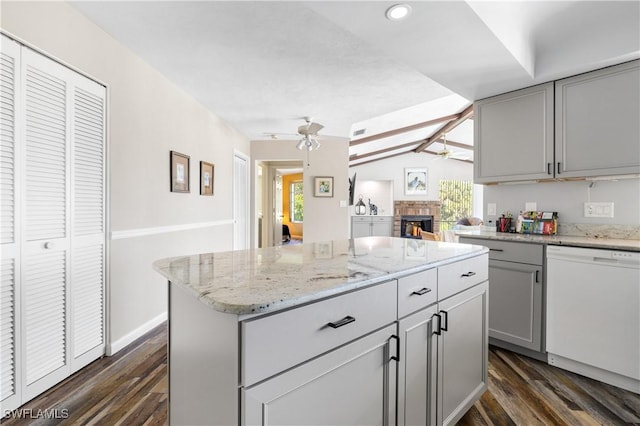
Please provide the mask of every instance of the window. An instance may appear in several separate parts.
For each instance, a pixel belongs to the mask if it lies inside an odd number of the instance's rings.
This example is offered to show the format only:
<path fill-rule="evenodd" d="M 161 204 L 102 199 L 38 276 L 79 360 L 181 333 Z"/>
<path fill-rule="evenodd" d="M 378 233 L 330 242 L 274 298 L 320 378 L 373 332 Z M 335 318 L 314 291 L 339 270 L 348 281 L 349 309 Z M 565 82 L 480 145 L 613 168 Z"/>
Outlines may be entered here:
<path fill-rule="evenodd" d="M 290 186 L 290 218 L 291 222 L 303 222 L 303 212 L 304 208 L 303 195 L 303 181 L 293 181 Z"/>
<path fill-rule="evenodd" d="M 441 204 L 441 213 L 440 230 L 448 230 L 452 229 L 460 218 L 467 217 L 471 217 L 473 212 L 473 181 L 449 180 L 441 180 L 439 183 L 439 197 Z"/>

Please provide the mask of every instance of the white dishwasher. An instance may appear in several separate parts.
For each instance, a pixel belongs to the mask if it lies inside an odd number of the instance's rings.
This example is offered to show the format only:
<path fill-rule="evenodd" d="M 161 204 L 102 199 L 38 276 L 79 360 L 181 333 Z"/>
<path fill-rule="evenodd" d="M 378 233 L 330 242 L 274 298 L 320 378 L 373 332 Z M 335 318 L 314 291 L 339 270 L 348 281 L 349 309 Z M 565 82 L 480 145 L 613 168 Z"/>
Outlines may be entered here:
<path fill-rule="evenodd" d="M 640 394 L 640 253 L 636 252 L 568 247 L 547 246 L 546 338 L 549 364 L 636 392 Z"/>

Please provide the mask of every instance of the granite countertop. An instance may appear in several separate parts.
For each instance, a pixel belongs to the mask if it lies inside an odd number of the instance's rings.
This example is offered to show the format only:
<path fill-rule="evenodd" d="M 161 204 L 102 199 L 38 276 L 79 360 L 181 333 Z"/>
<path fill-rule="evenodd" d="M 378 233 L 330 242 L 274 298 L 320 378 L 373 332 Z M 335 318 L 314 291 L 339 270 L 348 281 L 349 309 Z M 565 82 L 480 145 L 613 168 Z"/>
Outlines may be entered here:
<path fill-rule="evenodd" d="M 461 237 L 519 242 L 542 244 L 605 249 L 610 249 L 640 252 L 640 240 L 609 238 L 600 238 L 584 236 L 554 235 L 543 235 L 527 234 L 505 233 L 486 231 L 464 231 L 456 231 L 456 234 Z"/>
<path fill-rule="evenodd" d="M 204 303 L 219 311 L 234 314 L 255 314 L 273 311 L 324 298 L 401 276 L 484 253 L 489 251 L 483 246 L 388 237 L 367 237 L 362 238 L 257 249 L 192 255 L 158 260 L 152 266 L 173 284 L 184 287 Z"/>

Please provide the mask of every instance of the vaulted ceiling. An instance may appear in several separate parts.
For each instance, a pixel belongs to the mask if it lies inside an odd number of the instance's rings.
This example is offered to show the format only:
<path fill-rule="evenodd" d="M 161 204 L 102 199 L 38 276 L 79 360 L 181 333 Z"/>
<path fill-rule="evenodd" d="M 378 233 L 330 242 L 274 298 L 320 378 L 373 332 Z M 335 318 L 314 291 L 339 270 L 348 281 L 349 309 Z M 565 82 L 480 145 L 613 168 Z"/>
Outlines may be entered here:
<path fill-rule="evenodd" d="M 395 1 L 81 1 L 71 4 L 216 114 L 253 140 L 268 139 L 270 134 L 282 135 L 272 143 L 290 143 L 294 149 L 296 129 L 307 115 L 325 126 L 320 135 L 350 143 L 350 165 L 410 153 L 439 152 L 443 147 L 441 137 L 446 133 L 447 145 L 456 157 L 472 160 L 472 151 L 463 147 L 473 145 L 470 104 L 473 100 L 610 65 L 640 57 L 640 1 L 432 1 L 408 2 L 413 11 L 407 19 L 395 23 L 385 18 L 385 12 Z"/>

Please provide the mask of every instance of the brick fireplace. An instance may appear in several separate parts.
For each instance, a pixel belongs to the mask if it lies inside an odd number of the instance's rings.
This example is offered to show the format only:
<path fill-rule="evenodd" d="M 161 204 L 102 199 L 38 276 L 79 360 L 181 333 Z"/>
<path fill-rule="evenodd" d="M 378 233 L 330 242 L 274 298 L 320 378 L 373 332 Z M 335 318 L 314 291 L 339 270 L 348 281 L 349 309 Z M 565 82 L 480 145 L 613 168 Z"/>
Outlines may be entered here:
<path fill-rule="evenodd" d="M 432 232 L 440 232 L 440 211 L 441 205 L 440 201 L 413 201 L 403 200 L 394 202 L 394 231 L 393 235 L 396 237 L 401 237 L 401 216 L 433 216 L 432 226 L 433 228 Z"/>

